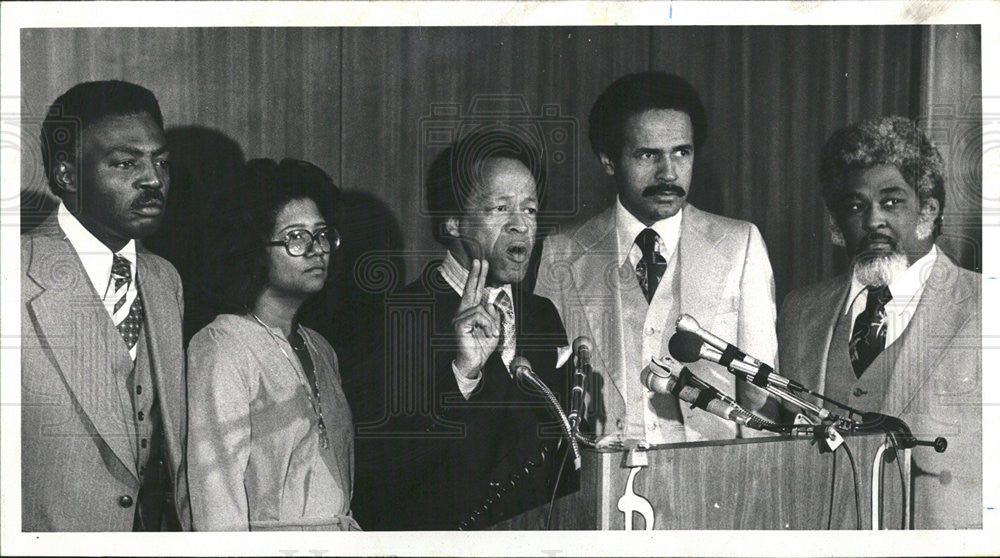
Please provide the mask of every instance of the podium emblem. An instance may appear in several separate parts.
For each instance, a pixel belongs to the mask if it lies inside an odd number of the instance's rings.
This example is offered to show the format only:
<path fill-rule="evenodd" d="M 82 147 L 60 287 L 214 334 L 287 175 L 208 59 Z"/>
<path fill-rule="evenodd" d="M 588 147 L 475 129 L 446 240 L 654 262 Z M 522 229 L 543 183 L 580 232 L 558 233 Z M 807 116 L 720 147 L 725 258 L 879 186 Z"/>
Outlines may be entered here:
<path fill-rule="evenodd" d="M 633 513 L 639 513 L 644 520 L 645 530 L 650 531 L 654 529 L 654 511 L 652 506 L 649 501 L 634 492 L 634 479 L 641 470 L 642 466 L 630 468 L 629 475 L 624 493 L 618 501 L 617 508 L 625 514 L 624 521 L 624 529 L 628 531 L 633 530 Z"/>

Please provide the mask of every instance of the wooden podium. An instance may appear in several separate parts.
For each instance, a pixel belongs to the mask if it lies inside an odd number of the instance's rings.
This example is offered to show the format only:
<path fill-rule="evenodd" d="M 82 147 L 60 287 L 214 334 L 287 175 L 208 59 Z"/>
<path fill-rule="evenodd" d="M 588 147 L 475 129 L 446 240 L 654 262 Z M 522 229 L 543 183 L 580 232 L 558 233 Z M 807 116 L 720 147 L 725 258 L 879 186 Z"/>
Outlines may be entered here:
<path fill-rule="evenodd" d="M 634 474 L 632 492 L 647 500 L 653 512 L 653 529 L 826 529 L 831 505 L 831 473 L 836 472 L 831 529 L 857 529 L 854 481 L 848 456 L 843 447 L 832 453 L 822 453 L 809 439 L 785 438 L 759 438 L 652 446 L 641 456 L 622 451 L 583 450 L 580 490 L 555 501 L 550 528 L 564 530 L 623 530 L 626 526 L 625 513 L 618 508 L 630 476 Z M 902 495 L 909 490 L 909 450 L 904 450 L 900 461 L 884 462 L 881 478 L 881 528 L 898 529 L 903 527 Z M 884 435 L 851 436 L 846 439 L 857 467 L 862 529 L 872 529 L 872 477 L 875 458 L 886 439 Z M 547 506 L 542 506 L 497 524 L 494 529 L 525 530 L 545 529 Z M 632 513 L 632 529 L 646 529 L 645 521 L 640 513 Z M 637 497 L 623 500 L 625 509 L 646 507 Z M 625 461 L 649 463 L 633 473 Z"/>

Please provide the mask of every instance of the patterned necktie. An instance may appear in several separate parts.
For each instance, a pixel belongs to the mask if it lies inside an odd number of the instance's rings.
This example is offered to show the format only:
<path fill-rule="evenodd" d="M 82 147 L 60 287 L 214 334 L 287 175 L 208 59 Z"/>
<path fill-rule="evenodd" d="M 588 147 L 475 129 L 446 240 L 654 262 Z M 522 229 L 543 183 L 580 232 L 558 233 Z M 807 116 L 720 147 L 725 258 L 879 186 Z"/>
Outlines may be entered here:
<path fill-rule="evenodd" d="M 850 355 L 855 374 L 859 379 L 867 368 L 884 349 L 886 342 L 886 318 L 885 305 L 893 298 L 887 285 L 876 288 L 868 287 L 868 295 L 865 309 L 859 314 L 855 322 L 849 345 Z"/>
<path fill-rule="evenodd" d="M 137 289 L 135 298 L 131 306 L 126 311 L 124 307 L 131 282 L 130 261 L 118 254 L 115 253 L 111 272 L 115 287 L 115 299 L 114 312 L 112 317 L 117 329 L 130 350 L 135 346 L 140 332 L 143 318 L 143 307 L 141 297 Z"/>
<path fill-rule="evenodd" d="M 515 317 L 512 302 L 506 291 L 501 289 L 493 304 L 500 313 L 501 325 L 501 335 L 497 345 L 501 348 L 501 357 L 503 361 L 508 368 L 515 355 L 516 344 Z"/>
<path fill-rule="evenodd" d="M 659 236 L 652 228 L 646 228 L 637 236 L 635 243 L 642 252 L 642 256 L 636 267 L 635 272 L 641 288 L 648 302 L 651 302 L 660 281 L 665 271 L 667 264 L 666 260 L 655 249 Z"/>

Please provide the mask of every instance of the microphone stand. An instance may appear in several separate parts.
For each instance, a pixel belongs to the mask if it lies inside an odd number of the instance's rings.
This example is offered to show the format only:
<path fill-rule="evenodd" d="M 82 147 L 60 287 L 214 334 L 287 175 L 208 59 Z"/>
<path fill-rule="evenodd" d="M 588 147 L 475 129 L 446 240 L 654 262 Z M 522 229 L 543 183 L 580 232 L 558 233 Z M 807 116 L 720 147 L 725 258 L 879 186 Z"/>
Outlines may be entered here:
<path fill-rule="evenodd" d="M 909 494 L 912 481 L 911 464 L 911 449 L 918 446 L 931 446 L 938 453 L 943 453 L 947 448 L 947 440 L 941 436 L 932 441 L 916 439 L 907 424 L 901 419 L 879 413 L 863 413 L 829 398 L 822 398 L 844 409 L 850 413 L 860 415 L 860 421 L 836 415 L 791 393 L 787 386 L 779 386 L 769 383 L 765 386 L 766 390 L 812 414 L 815 421 L 805 427 L 820 444 L 820 451 L 836 451 L 844 442 L 843 433 L 884 432 L 887 438 L 875 453 L 872 466 L 871 495 L 871 530 L 881 529 L 882 498 L 881 481 L 883 463 L 895 459 L 905 459 L 907 465 L 900 464 L 902 478 L 903 530 L 911 529 L 912 501 Z M 741 372 L 729 368 L 735 375 Z M 743 379 L 747 379 L 748 374 L 742 374 Z"/>
<path fill-rule="evenodd" d="M 524 357 L 516 357 L 511 367 L 515 372 L 517 378 L 531 385 L 546 398 L 552 411 L 556 415 L 573 452 L 575 469 L 580 470 L 582 463 L 582 459 L 577 441 L 572 432 L 572 428 L 568 419 L 556 397 L 544 382 L 534 374 Z"/>

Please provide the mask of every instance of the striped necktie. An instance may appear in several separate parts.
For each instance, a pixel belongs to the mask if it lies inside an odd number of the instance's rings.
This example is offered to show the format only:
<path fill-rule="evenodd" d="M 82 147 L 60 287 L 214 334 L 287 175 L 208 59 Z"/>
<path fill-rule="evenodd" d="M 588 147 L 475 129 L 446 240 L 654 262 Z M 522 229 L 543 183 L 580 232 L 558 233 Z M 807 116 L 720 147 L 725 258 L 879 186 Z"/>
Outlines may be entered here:
<path fill-rule="evenodd" d="M 860 378 L 863 373 L 867 368 L 884 349 L 886 342 L 886 316 L 885 305 L 893 298 L 887 285 L 875 288 L 868 287 L 868 293 L 866 307 L 857 317 L 849 344 L 849 349 L 852 363 L 856 376 Z"/>
<path fill-rule="evenodd" d="M 129 260 L 118 254 L 114 254 L 111 276 L 114 281 L 115 290 L 114 294 L 115 302 L 112 318 L 119 333 L 122 337 L 130 351 L 135 346 L 141 329 L 143 317 L 143 304 L 137 288 L 135 298 L 130 307 L 125 308 L 129 288 L 131 284 L 131 265 Z"/>
<path fill-rule="evenodd" d="M 642 256 L 636 267 L 635 272 L 641 288 L 648 302 L 651 302 L 668 263 L 661 254 L 655 250 L 659 236 L 652 228 L 646 228 L 637 236 L 635 243 L 641 250 Z"/>
<path fill-rule="evenodd" d="M 500 313 L 501 323 L 501 335 L 497 345 L 501 351 L 501 358 L 508 368 L 515 355 L 516 347 L 515 317 L 512 302 L 506 291 L 501 289 L 493 303 Z"/>

